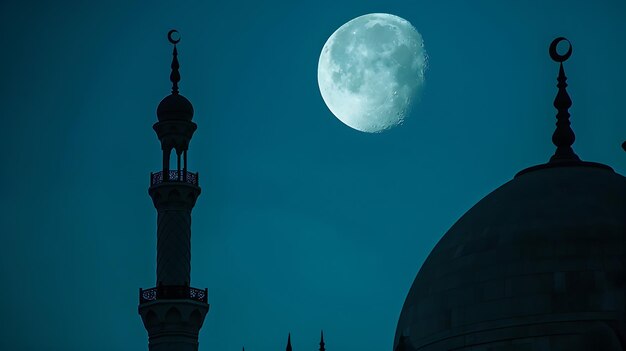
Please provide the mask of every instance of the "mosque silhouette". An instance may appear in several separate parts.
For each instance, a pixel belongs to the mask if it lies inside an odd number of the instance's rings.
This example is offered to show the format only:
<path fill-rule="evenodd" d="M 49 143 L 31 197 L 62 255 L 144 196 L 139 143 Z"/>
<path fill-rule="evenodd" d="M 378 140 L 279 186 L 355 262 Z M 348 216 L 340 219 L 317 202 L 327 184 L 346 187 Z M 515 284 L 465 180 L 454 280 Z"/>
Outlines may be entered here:
<path fill-rule="evenodd" d="M 548 53 L 559 64 L 558 89 L 554 104 L 557 110 L 556 129 L 552 138 L 556 150 L 549 162 L 524 169 L 511 180 L 482 199 L 458 220 L 436 245 L 418 272 L 401 311 L 393 346 L 393 351 L 413 351 L 456 350 L 463 351 L 626 350 L 626 178 L 616 173 L 607 165 L 581 160 L 572 149 L 575 137 L 570 125 L 568 110 L 572 103 L 566 89 L 567 85 L 563 63 L 573 52 L 568 40 L 561 37 L 552 42 Z M 190 254 L 191 212 L 201 191 L 198 174 L 187 170 L 187 153 L 190 141 L 197 126 L 192 120 L 194 111 L 191 103 L 179 93 L 178 84 L 180 80 L 176 33 L 174 29 L 167 35 L 174 47 L 171 68 L 172 93 L 161 101 L 157 109 L 158 122 L 152 125 L 160 141 L 163 154 L 162 170 L 151 174 L 149 192 L 157 212 L 157 287 L 139 290 L 139 313 L 149 336 L 149 351 L 198 351 L 198 334 L 209 308 L 207 290 L 190 287 Z M 567 53 L 558 54 L 557 45 L 562 42 L 568 43 Z M 177 165 L 169 165 L 171 152 L 176 152 Z M 288 335 L 286 351 L 292 351 L 291 341 Z M 326 350 L 322 332 L 320 350 Z"/>

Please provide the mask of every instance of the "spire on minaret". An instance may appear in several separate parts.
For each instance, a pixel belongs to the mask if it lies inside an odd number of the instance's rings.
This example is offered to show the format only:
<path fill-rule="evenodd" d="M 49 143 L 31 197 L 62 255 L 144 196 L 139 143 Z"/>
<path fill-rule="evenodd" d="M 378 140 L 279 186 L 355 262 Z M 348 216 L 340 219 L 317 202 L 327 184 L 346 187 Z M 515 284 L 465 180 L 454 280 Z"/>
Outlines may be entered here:
<path fill-rule="evenodd" d="M 318 350 L 322 351 L 325 351 L 325 346 L 323 330 L 322 329 L 321 334 L 320 349 Z"/>
<path fill-rule="evenodd" d="M 572 51 L 572 45 L 565 37 L 558 37 L 550 44 L 549 52 L 552 59 L 560 64 L 559 73 L 557 80 L 558 92 L 554 101 L 554 106 L 557 110 L 557 116 L 556 129 L 553 134 L 552 141 L 557 148 L 554 155 L 551 157 L 550 162 L 569 161 L 578 161 L 580 160 L 573 150 L 572 146 L 575 140 L 575 135 L 570 126 L 570 114 L 568 110 L 571 106 L 572 102 L 566 89 L 568 85 L 566 82 L 567 78 L 564 71 L 563 64 L 571 55 Z M 566 41 L 569 46 L 567 52 L 562 55 L 557 52 L 557 46 L 561 41 Z"/>
<path fill-rule="evenodd" d="M 180 81 L 179 64 L 177 56 L 178 56 L 176 45 L 180 40 L 179 32 L 173 29 L 168 32 L 168 40 L 174 45 L 173 52 L 173 57 L 172 61 L 171 66 L 172 71 L 170 75 L 170 79 L 172 83 L 172 94 L 179 94 L 178 83 Z M 178 39 L 173 38 L 174 34 L 178 36 Z"/>
<path fill-rule="evenodd" d="M 291 341 L 290 332 L 288 335 L 288 339 L 286 349 L 286 351 L 292 351 Z"/>

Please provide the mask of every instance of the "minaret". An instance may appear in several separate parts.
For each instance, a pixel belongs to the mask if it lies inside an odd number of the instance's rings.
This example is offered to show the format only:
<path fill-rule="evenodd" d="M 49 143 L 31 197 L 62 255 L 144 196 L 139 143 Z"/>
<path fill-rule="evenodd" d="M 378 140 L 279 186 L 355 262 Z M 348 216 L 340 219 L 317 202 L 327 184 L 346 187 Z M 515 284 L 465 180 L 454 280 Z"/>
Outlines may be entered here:
<path fill-rule="evenodd" d="M 325 345 L 323 331 L 321 331 L 321 332 L 320 349 L 318 350 L 322 351 L 326 351 L 325 349 Z"/>
<path fill-rule="evenodd" d="M 187 170 L 187 154 L 189 143 L 197 126 L 192 120 L 193 114 L 193 107 L 187 99 L 179 94 L 178 83 L 180 79 L 176 45 L 180 40 L 173 37 L 179 33 L 172 29 L 168 34 L 169 41 L 174 45 L 170 79 L 173 85 L 171 94 L 163 99 L 157 109 L 158 122 L 152 125 L 160 141 L 163 154 L 162 170 L 151 174 L 148 192 L 157 211 L 157 272 L 156 287 L 140 291 L 139 313 L 149 336 L 149 351 L 198 351 L 198 334 L 209 308 L 207 289 L 198 289 L 190 287 L 191 237 L 191 213 L 201 189 L 198 185 L 198 174 Z M 177 162 L 173 170 L 169 162 L 171 152 L 176 152 Z"/>

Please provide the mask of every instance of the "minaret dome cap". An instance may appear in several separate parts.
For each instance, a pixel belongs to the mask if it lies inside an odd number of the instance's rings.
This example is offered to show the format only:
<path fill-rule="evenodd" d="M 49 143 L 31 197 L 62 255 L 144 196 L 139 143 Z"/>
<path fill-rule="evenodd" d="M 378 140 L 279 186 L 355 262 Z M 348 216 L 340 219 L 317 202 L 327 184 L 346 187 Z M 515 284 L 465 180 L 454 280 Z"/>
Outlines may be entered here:
<path fill-rule="evenodd" d="M 190 121 L 192 120 L 194 111 L 191 102 L 183 96 L 179 94 L 179 90 L 178 83 L 180 79 L 178 56 L 176 45 L 180 42 L 180 37 L 177 30 L 170 30 L 168 33 L 168 40 L 174 45 L 172 58 L 170 79 L 172 83 L 172 93 L 161 101 L 157 109 L 157 116 L 159 121 L 166 121 L 177 120 Z M 174 35 L 178 35 L 178 39 L 173 38 Z"/>
<path fill-rule="evenodd" d="M 159 121 L 180 120 L 191 121 L 193 117 L 194 111 L 192 104 L 187 98 L 179 94 L 172 94 L 165 97 L 160 103 L 157 108 L 157 116 Z"/>

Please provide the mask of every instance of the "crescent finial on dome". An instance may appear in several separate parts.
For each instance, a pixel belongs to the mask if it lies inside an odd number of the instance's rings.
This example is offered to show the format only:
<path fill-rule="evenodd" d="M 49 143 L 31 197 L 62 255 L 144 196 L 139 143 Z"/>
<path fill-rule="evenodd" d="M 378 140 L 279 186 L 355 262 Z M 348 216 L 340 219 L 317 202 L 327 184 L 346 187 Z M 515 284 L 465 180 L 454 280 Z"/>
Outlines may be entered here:
<path fill-rule="evenodd" d="M 558 37 L 550 44 L 549 52 L 552 59 L 560 64 L 559 73 L 557 80 L 558 92 L 554 101 L 554 106 L 558 111 L 556 117 L 557 118 L 556 127 L 552 137 L 552 141 L 557 148 L 554 155 L 551 157 L 550 162 L 567 161 L 578 161 L 580 160 L 573 150 L 572 146 L 575 140 L 575 135 L 570 125 L 570 114 L 568 110 L 571 106 L 572 102 L 566 88 L 568 86 L 566 82 L 567 78 L 564 72 L 563 63 L 571 56 L 572 50 L 572 45 L 565 37 Z M 561 41 L 566 41 L 569 46 L 568 51 L 562 55 L 557 52 L 557 46 Z"/>

